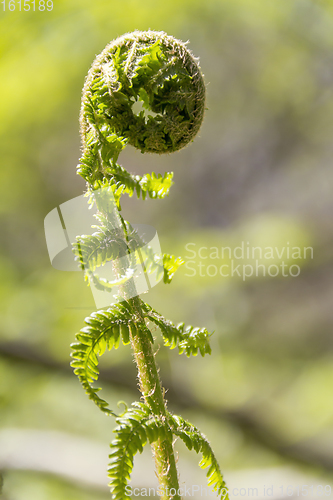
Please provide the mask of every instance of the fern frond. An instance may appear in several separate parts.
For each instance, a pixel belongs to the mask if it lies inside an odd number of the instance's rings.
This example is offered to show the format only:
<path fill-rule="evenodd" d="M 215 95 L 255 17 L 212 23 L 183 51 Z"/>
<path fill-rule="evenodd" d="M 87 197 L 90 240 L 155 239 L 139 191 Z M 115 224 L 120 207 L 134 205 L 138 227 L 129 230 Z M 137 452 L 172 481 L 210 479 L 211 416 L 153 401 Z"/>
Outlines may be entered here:
<path fill-rule="evenodd" d="M 124 237 L 117 237 L 114 230 L 98 228 L 100 229 L 92 235 L 83 235 L 76 238 L 77 242 L 73 244 L 73 251 L 75 256 L 75 260 L 79 262 L 81 268 L 87 274 L 94 272 L 96 268 L 106 264 L 106 263 L 126 254 L 127 246 Z"/>
<path fill-rule="evenodd" d="M 97 148 L 90 147 L 90 148 L 85 150 L 82 156 L 79 161 L 79 163 L 77 166 L 77 173 L 86 180 L 89 184 L 93 184 L 95 179 L 95 172 L 98 171 L 98 157 Z M 102 180 L 102 175 L 101 178 Z"/>
<path fill-rule="evenodd" d="M 143 303 L 146 318 L 156 324 L 160 329 L 163 336 L 165 346 L 169 346 L 173 350 L 178 344 L 179 354 L 185 353 L 188 357 L 191 355 L 197 356 L 198 350 L 203 357 L 206 354 L 211 354 L 211 349 L 209 343 L 209 338 L 212 334 L 208 332 L 206 328 L 201 328 L 190 326 L 185 327 L 185 323 L 181 323 L 176 326 L 171 321 L 167 320 L 153 309 L 147 304 Z"/>
<path fill-rule="evenodd" d="M 120 303 L 105 311 L 94 313 L 85 320 L 85 325 L 76 336 L 77 342 L 73 345 L 72 366 L 87 394 L 104 413 L 115 416 L 118 426 L 115 430 L 116 438 L 111 444 L 109 473 L 112 496 L 116 500 L 124 500 L 128 495 L 126 489 L 132 470 L 135 453 L 142 451 L 146 443 L 158 442 L 159 453 L 155 455 L 160 484 L 166 483 L 177 490 L 178 482 L 175 459 L 172 447 L 172 435 L 180 437 L 188 448 L 202 454 L 200 466 L 207 469 L 208 484 L 223 498 L 227 498 L 227 490 L 216 459 L 206 438 L 198 429 L 180 417 L 169 414 L 163 402 L 163 396 L 154 359 L 154 353 L 146 341 L 155 342 L 148 327 L 149 321 L 158 326 L 162 333 L 165 345 L 190 355 L 210 353 L 209 339 L 210 333 L 204 328 L 185 327 L 184 323 L 175 326 L 136 296 L 136 280 L 142 271 L 151 276 L 153 285 L 162 278 L 169 284 L 183 260 L 168 254 L 158 254 L 120 215 L 120 199 L 123 194 L 140 198 L 163 198 L 168 195 L 173 182 L 173 173 L 133 175 L 117 163 L 120 152 L 129 144 L 144 152 L 163 154 L 179 150 L 193 140 L 202 122 L 205 106 L 205 85 L 197 61 L 182 42 L 161 32 L 149 31 L 127 34 L 111 42 L 95 60 L 85 81 L 80 116 L 80 127 L 83 150 L 77 172 L 87 181 L 90 203 L 96 203 L 98 224 L 96 232 L 89 236 L 78 236 L 74 249 L 75 257 L 88 280 L 98 289 L 110 291 L 117 284 Z M 106 350 L 119 347 L 120 339 L 125 345 L 132 341 L 143 395 L 149 404 L 135 403 L 119 417 L 98 394 L 99 389 L 92 386 L 99 378 L 98 359 Z M 96 269 L 111 262 L 110 271 L 109 280 L 97 275 Z M 146 111 L 135 111 L 139 100 Z M 165 465 L 171 474 L 164 478 Z M 131 295 L 130 303 L 122 299 Z"/>
<path fill-rule="evenodd" d="M 133 312 L 130 305 L 124 300 L 121 304 L 117 304 L 105 311 L 93 313 L 85 319 L 86 326 L 77 333 L 76 338 L 78 342 L 71 345 L 73 351 L 71 355 L 74 359 L 71 363 L 75 373 L 78 377 L 86 393 L 105 414 L 112 415 L 116 415 L 113 411 L 108 408 L 108 403 L 99 397 L 97 393 L 101 388 L 93 388 L 91 384 L 98 379 L 99 374 L 98 365 L 98 356 L 102 355 L 106 349 L 118 348 L 121 338 L 124 345 L 129 344 L 129 326 L 133 320 Z"/>
<path fill-rule="evenodd" d="M 163 279 L 166 284 L 170 284 L 175 273 L 180 266 L 184 264 L 184 260 L 180 257 L 176 257 L 172 255 L 166 254 L 164 254 L 163 257 L 164 277 Z"/>
<path fill-rule="evenodd" d="M 163 175 L 153 173 L 142 176 L 130 174 L 125 168 L 116 163 L 119 155 L 126 145 L 128 141 L 121 136 L 117 135 L 109 124 L 98 125 L 98 118 L 99 111 L 107 107 L 107 92 L 104 92 L 104 87 L 98 88 L 103 83 L 96 83 L 90 88 L 91 95 L 84 104 L 84 114 L 89 125 L 86 132 L 87 138 L 85 151 L 80 160 L 77 170 L 80 175 L 92 185 L 99 180 L 108 179 L 109 183 L 115 185 L 131 197 L 136 192 L 138 198 L 145 199 L 147 195 L 151 198 L 158 198 L 162 199 L 169 194 L 170 189 L 173 183 L 173 172 L 167 172 Z M 119 99 L 120 92 L 117 93 Z"/>
<path fill-rule="evenodd" d="M 169 254 L 156 254 L 153 250 L 140 236 L 136 230 L 126 221 L 124 221 L 129 241 L 131 242 L 131 248 L 140 249 L 140 259 L 144 262 L 145 270 L 148 274 L 156 273 L 157 282 L 163 273 L 163 280 L 165 284 L 171 283 L 173 277 L 178 268 L 184 263 L 181 257 L 176 257 Z"/>
<path fill-rule="evenodd" d="M 173 172 L 166 172 L 163 177 L 161 174 L 156 175 L 153 171 L 152 174 L 147 174 L 143 176 L 139 182 L 142 192 L 142 196 L 145 191 L 152 198 L 158 198 L 162 199 L 169 194 L 170 189 L 173 184 Z"/>
<path fill-rule="evenodd" d="M 142 453 L 144 447 L 147 442 L 152 443 L 160 437 L 165 437 L 163 424 L 151 413 L 149 407 L 142 403 L 133 403 L 131 408 L 123 415 L 115 420 L 119 425 L 114 431 L 116 438 L 111 444 L 111 452 L 109 456 L 110 460 L 108 471 L 108 475 L 111 480 L 110 484 L 112 496 L 114 500 L 123 500 L 127 496 L 125 488 L 128 483 L 133 467 L 133 463 L 134 457 L 137 452 Z"/>
<path fill-rule="evenodd" d="M 85 278 L 98 289 L 104 291 L 110 291 L 116 286 L 123 284 L 133 277 L 136 267 L 140 262 L 140 257 L 135 251 L 138 246 L 138 242 L 130 232 L 126 238 L 121 230 L 113 227 L 111 223 L 107 221 L 103 215 L 100 214 L 96 217 L 101 221 L 101 226 L 95 226 L 98 230 L 91 235 L 83 235 L 77 237 L 72 249 L 75 256 L 75 260 L 79 262 L 81 269 L 84 270 Z M 126 256 L 128 257 L 118 262 L 119 272 L 117 277 L 111 281 L 96 274 L 96 268 L 103 266 L 107 263 L 121 258 Z"/>
<path fill-rule="evenodd" d="M 173 434 L 181 438 L 189 450 L 194 449 L 198 453 L 202 453 L 202 458 L 198 465 L 203 469 L 208 468 L 206 475 L 208 483 L 208 486 L 212 486 L 213 490 L 217 492 L 221 499 L 228 500 L 228 490 L 225 483 L 216 458 L 207 439 L 196 427 L 179 416 L 169 414 L 169 421 Z"/>
<path fill-rule="evenodd" d="M 116 184 L 118 187 L 122 187 L 124 193 L 126 193 L 131 197 L 135 192 L 138 198 L 146 199 L 147 196 L 154 199 L 157 198 L 162 199 L 169 194 L 170 189 L 173 184 L 173 172 L 166 172 L 165 175 L 152 173 L 141 176 L 131 174 L 123 167 L 114 162 L 107 161 L 102 155 L 104 162 L 104 171 L 105 177 L 109 179 L 109 182 Z"/>

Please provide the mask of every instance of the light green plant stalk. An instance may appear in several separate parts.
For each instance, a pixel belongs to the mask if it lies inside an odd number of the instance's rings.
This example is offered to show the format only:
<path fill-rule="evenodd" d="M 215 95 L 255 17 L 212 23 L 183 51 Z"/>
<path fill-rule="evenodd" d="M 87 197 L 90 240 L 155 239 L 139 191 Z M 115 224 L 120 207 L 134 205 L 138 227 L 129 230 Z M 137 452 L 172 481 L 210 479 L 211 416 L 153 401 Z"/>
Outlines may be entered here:
<path fill-rule="evenodd" d="M 193 425 L 168 411 L 155 361 L 153 348 L 154 340 L 148 324 L 156 325 L 162 333 L 165 345 L 190 355 L 210 353 L 209 339 L 210 333 L 204 328 L 186 327 L 182 323 L 176 326 L 150 307 L 137 296 L 133 276 L 135 250 L 142 247 L 141 237 L 120 214 L 120 197 L 125 193 L 131 196 L 135 193 L 140 197 L 162 198 L 168 195 L 172 183 L 173 173 L 157 176 L 153 173 L 142 176 L 132 175 L 117 163 L 118 155 L 128 143 L 144 152 L 165 153 L 179 150 L 191 141 L 199 129 L 204 115 L 205 89 L 202 75 L 197 61 L 183 43 L 164 33 L 151 31 L 137 32 L 125 35 L 110 43 L 93 63 L 84 85 L 80 118 L 83 152 L 77 172 L 86 180 L 91 203 L 96 203 L 99 225 L 93 235 L 79 236 L 74 247 L 74 253 L 89 282 L 102 291 L 111 291 L 116 283 L 120 292 L 119 303 L 93 314 L 84 320 L 86 325 L 76 336 L 78 342 L 73 344 L 74 370 L 88 395 L 105 414 L 116 416 L 115 440 L 111 444 L 109 473 L 111 492 L 114 499 L 121 500 L 127 497 L 126 489 L 133 466 L 134 455 L 147 443 L 151 444 L 163 499 L 181 499 L 173 445 L 174 437 L 182 439 L 188 448 L 202 454 L 201 467 L 207 469 L 208 484 L 223 498 L 227 498 L 227 490 L 215 456 L 205 436 Z M 107 348 L 118 347 L 120 340 L 126 345 L 131 344 L 134 354 L 143 401 L 135 403 L 118 417 L 98 395 L 99 388 L 94 388 L 92 384 L 98 379 L 98 358 Z M 149 247 L 146 253 L 146 268 L 151 271 L 162 269 L 165 283 L 169 283 L 182 260 L 169 255 L 155 255 Z M 117 279 L 111 283 L 95 274 L 96 268 L 112 260 Z M 146 111 L 134 112 L 133 105 L 139 100 Z"/>

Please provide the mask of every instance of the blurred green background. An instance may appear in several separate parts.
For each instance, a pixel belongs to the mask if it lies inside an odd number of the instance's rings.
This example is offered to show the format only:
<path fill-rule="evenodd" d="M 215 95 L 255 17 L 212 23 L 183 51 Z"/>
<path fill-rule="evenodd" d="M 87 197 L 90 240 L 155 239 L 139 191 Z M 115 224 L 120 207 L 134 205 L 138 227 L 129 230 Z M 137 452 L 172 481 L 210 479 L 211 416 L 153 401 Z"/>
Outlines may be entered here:
<path fill-rule="evenodd" d="M 211 357 L 188 359 L 161 346 L 157 358 L 170 409 L 199 426 L 211 441 L 230 489 L 245 488 L 245 494 L 234 491 L 230 498 L 267 498 L 263 487 L 274 487 L 268 498 L 283 498 L 289 485 L 289 495 L 297 497 L 297 486 L 314 485 L 312 498 L 321 498 L 319 485 L 333 485 L 333 291 L 332 226 L 333 40 L 333 3 L 329 0 L 141 0 L 104 1 L 55 0 L 52 12 L 32 12 L 0 11 L 1 258 L 0 395 L 0 462 L 4 500 L 109 499 L 106 470 L 114 421 L 101 413 L 85 395 L 70 367 L 70 346 L 85 317 L 94 310 L 93 298 L 80 273 L 57 271 L 50 266 L 42 224 L 48 211 L 83 192 L 86 183 L 74 173 L 80 154 L 78 120 L 82 83 L 93 59 L 111 39 L 135 29 L 162 30 L 186 42 L 200 61 L 207 85 L 207 112 L 199 136 L 190 146 L 171 156 L 142 155 L 129 146 L 118 161 L 133 173 L 175 171 L 175 182 L 168 199 L 140 201 L 123 197 L 123 216 L 133 223 L 151 224 L 157 229 L 163 250 L 191 260 L 190 248 L 249 245 L 282 249 L 295 246 L 313 248 L 313 259 L 288 258 L 285 262 L 301 266 L 298 277 L 213 277 L 181 267 L 170 286 L 159 284 L 143 298 L 174 322 L 182 321 L 214 330 Z M 135 368 L 129 348 L 124 347 L 103 357 L 101 378 L 104 394 L 114 409 L 119 399 L 129 403 L 139 399 Z M 197 467 L 198 457 L 177 444 L 182 483 L 205 485 L 205 474 Z M 135 462 L 132 485 L 141 487 L 156 485 L 153 460 L 148 449 Z M 192 266 L 220 265 L 226 261 L 197 258 Z"/>

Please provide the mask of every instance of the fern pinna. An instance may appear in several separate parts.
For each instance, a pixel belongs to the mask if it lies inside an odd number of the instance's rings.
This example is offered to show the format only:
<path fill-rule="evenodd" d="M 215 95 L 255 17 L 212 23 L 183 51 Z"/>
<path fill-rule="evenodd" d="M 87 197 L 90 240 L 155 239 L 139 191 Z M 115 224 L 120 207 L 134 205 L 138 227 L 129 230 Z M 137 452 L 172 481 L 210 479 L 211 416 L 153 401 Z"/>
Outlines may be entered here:
<path fill-rule="evenodd" d="M 147 443 L 152 446 L 162 499 L 180 499 L 182 492 L 179 485 L 173 446 L 174 437 L 179 437 L 188 448 L 202 454 L 200 466 L 207 469 L 208 483 L 221 498 L 228 498 L 227 489 L 214 454 L 205 436 L 193 425 L 168 411 L 155 362 L 153 349 L 154 339 L 148 325 L 154 324 L 161 330 L 165 345 L 189 356 L 210 353 L 209 339 L 210 333 L 204 328 L 187 327 L 183 324 L 175 325 L 142 301 L 137 292 L 135 279 L 136 249 L 143 248 L 141 237 L 121 215 L 120 199 L 123 194 L 136 195 L 140 198 L 164 198 L 169 192 L 174 174 L 157 175 L 153 173 L 140 176 L 129 173 L 117 163 L 119 154 L 128 143 L 144 152 L 167 153 L 179 150 L 193 139 L 201 124 L 204 112 L 205 88 L 202 75 L 197 61 L 183 43 L 162 32 L 147 31 L 143 32 L 136 31 L 112 41 L 95 60 L 89 72 L 84 85 L 80 120 L 83 151 L 77 171 L 86 180 L 89 202 L 97 207 L 95 232 L 91 235 L 78 236 L 73 248 L 77 260 L 90 284 L 98 289 L 112 294 L 116 285 L 118 292 L 118 302 L 85 318 L 85 325 L 76 336 L 77 343 L 73 344 L 72 365 L 87 394 L 105 414 L 116 417 L 115 439 L 111 444 L 110 465 L 108 471 L 112 496 L 118 500 L 128 497 L 128 483 L 133 466 L 134 455 Z M 119 417 L 98 394 L 100 389 L 93 386 L 98 378 L 98 358 L 108 349 L 117 348 L 120 343 L 131 344 L 137 366 L 143 402 L 135 403 Z M 162 272 L 165 283 L 169 283 L 183 260 L 167 254 L 157 255 L 147 244 L 144 257 L 146 271 Z M 111 281 L 99 276 L 96 269 L 111 261 L 116 278 Z M 139 102 L 144 108 L 135 114 L 133 105 Z"/>

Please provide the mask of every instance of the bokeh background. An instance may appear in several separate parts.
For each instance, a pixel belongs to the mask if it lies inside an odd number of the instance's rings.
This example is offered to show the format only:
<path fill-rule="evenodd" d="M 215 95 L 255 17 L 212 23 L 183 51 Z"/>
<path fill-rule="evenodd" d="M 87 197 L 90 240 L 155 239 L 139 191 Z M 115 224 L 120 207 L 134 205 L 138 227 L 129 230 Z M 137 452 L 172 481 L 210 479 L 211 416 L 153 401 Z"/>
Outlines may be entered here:
<path fill-rule="evenodd" d="M 157 358 L 170 409 L 199 426 L 211 441 L 230 489 L 234 498 L 270 498 L 297 497 L 297 486 L 309 485 L 309 498 L 333 497 L 317 485 L 333 487 L 333 293 L 332 226 L 333 42 L 333 3 L 329 0 L 121 0 L 55 0 L 52 12 L 34 12 L 0 11 L 1 258 L 0 303 L 0 459 L 4 500 L 110 499 L 106 469 L 114 421 L 101 413 L 85 395 L 70 367 L 70 343 L 95 305 L 80 272 L 62 272 L 51 268 L 45 243 L 43 222 L 48 211 L 83 192 L 86 184 L 74 172 L 80 153 L 78 118 L 82 85 L 92 60 L 110 40 L 133 29 L 160 29 L 186 42 L 200 61 L 207 85 L 207 112 L 198 138 L 183 151 L 165 156 L 143 155 L 129 146 L 120 157 L 120 162 L 133 173 L 175 171 L 175 183 L 168 198 L 159 201 L 122 198 L 124 217 L 133 223 L 151 224 L 157 229 L 163 251 L 189 258 L 187 248 L 237 246 L 243 241 L 254 247 L 312 246 L 314 257 L 281 259 L 302 269 L 298 277 L 224 277 L 190 272 L 184 265 L 177 273 L 171 285 L 158 284 L 144 299 L 174 322 L 182 321 L 214 330 L 211 357 L 188 359 L 161 346 Z M 139 400 L 135 368 L 128 346 L 103 357 L 101 377 L 104 395 L 116 409 L 118 400 Z M 198 457 L 177 443 L 182 483 L 205 485 L 205 474 L 197 467 Z M 132 486 L 156 486 L 153 461 L 148 448 L 135 462 Z M 224 264 L 224 260 L 197 260 L 192 266 Z M 281 264 L 277 258 L 266 263 Z"/>

